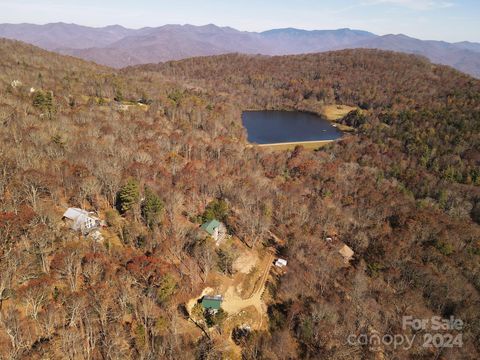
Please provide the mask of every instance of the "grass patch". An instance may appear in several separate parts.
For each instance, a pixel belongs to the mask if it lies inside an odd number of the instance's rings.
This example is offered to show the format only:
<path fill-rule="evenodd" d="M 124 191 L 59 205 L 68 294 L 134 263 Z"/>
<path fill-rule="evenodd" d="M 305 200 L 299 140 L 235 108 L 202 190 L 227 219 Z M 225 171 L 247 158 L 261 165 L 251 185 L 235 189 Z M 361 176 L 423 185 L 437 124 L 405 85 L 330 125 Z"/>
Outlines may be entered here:
<path fill-rule="evenodd" d="M 327 119 L 327 120 L 332 122 L 336 122 L 340 120 L 350 113 L 350 112 L 356 110 L 360 110 L 356 107 L 351 106 L 334 104 L 335 105 L 326 105 L 322 108 L 321 115 Z M 340 130 L 344 132 L 353 132 L 355 129 L 349 126 L 340 123 L 336 123 L 336 127 Z"/>
<path fill-rule="evenodd" d="M 322 109 L 321 113 L 327 120 L 332 121 L 337 121 L 341 119 L 346 116 L 350 112 L 358 109 L 359 108 L 355 107 L 344 105 L 325 105 Z"/>

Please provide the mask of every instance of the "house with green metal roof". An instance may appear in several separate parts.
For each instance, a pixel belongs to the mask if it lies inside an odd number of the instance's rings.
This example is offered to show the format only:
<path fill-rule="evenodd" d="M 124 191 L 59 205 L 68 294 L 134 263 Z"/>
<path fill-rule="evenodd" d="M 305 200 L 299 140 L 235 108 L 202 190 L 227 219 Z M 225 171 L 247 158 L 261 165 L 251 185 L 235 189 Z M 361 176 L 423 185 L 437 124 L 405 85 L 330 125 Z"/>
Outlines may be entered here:
<path fill-rule="evenodd" d="M 225 225 L 219 221 L 215 219 L 214 219 L 204 223 L 201 227 L 204 231 L 208 233 L 214 239 L 218 246 L 218 244 L 219 244 L 225 239 L 227 232 Z"/>
<path fill-rule="evenodd" d="M 205 310 L 215 313 L 219 310 L 220 310 L 222 301 L 223 301 L 223 297 L 219 295 L 215 295 L 217 296 L 204 296 L 202 299 L 201 304 Z"/>

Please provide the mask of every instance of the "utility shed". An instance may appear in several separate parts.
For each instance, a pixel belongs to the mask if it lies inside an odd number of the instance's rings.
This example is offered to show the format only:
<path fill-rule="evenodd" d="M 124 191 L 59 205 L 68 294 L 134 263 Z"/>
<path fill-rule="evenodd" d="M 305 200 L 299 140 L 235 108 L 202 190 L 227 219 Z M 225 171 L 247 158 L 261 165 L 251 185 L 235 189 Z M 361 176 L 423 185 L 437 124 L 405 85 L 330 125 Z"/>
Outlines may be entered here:
<path fill-rule="evenodd" d="M 203 296 L 201 304 L 205 310 L 211 311 L 215 313 L 219 310 L 220 310 L 222 301 L 223 301 L 223 297 L 221 295 L 218 295 L 214 296 Z"/>
<path fill-rule="evenodd" d="M 217 244 L 217 245 L 225 239 L 227 233 L 225 225 L 219 221 L 215 219 L 209 221 L 204 223 L 201 227 L 204 231 L 205 231 L 210 235 L 211 235 Z"/>
<path fill-rule="evenodd" d="M 279 259 L 276 260 L 275 265 L 276 266 L 282 268 L 286 266 L 287 266 L 287 260 L 279 258 Z"/>

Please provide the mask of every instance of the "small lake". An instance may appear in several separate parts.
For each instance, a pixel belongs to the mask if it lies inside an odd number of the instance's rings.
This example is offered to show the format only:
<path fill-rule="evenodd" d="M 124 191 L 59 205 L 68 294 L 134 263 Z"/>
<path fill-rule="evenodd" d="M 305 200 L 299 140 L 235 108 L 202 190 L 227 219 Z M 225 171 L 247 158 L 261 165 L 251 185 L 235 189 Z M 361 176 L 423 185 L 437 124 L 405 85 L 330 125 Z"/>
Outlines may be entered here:
<path fill-rule="evenodd" d="M 328 121 L 319 116 L 309 113 L 293 111 L 245 111 L 242 115 L 242 121 L 244 126 L 247 130 L 249 143 L 268 144 L 296 142 L 330 140 L 334 140 L 342 137 L 343 133 Z"/>

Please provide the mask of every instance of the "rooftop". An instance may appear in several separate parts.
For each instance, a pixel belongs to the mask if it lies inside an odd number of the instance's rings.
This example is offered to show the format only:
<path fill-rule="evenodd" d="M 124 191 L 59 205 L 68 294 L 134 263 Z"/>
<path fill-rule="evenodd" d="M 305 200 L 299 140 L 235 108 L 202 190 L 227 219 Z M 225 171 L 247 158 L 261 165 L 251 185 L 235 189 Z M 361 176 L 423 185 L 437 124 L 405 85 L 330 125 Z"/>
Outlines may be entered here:
<path fill-rule="evenodd" d="M 218 310 L 221 308 L 221 304 L 223 300 L 222 296 L 204 296 L 201 303 L 204 308 L 207 309 L 213 309 Z"/>
<path fill-rule="evenodd" d="M 63 217 L 73 220 L 75 220 L 79 217 L 83 215 L 84 216 L 88 216 L 90 215 L 88 211 L 76 208 L 68 208 L 63 215 Z"/>
<path fill-rule="evenodd" d="M 200 227 L 212 236 L 214 234 L 214 230 L 222 224 L 218 221 L 219 220 L 214 219 L 205 223 Z"/>

